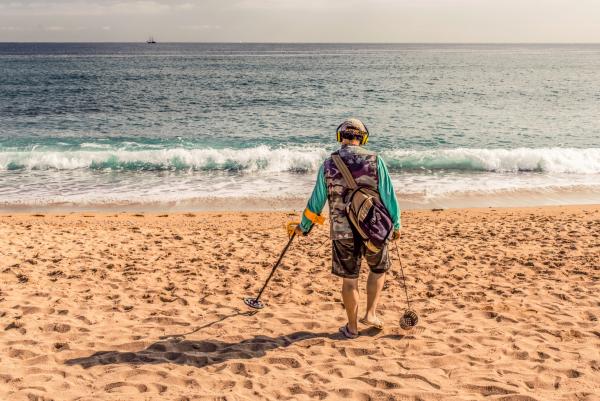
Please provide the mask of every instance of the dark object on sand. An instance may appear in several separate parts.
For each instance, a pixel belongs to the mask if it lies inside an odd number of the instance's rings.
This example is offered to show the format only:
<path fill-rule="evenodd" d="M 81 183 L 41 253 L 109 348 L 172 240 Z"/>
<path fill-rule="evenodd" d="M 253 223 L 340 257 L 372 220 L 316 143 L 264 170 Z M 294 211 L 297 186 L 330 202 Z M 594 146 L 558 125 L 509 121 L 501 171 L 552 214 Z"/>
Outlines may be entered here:
<path fill-rule="evenodd" d="M 412 310 L 406 310 L 404 314 L 400 320 L 400 325 L 402 329 L 407 330 L 415 326 L 417 326 L 416 325 L 418 321 L 418 317 L 416 313 Z"/>
<path fill-rule="evenodd" d="M 293 233 L 290 238 L 287 244 L 283 250 L 279 258 L 273 268 L 265 283 L 261 289 L 257 297 L 255 298 L 250 297 L 244 298 L 244 303 L 248 306 L 255 309 L 261 309 L 265 306 L 260 300 L 261 295 L 267 286 L 272 277 L 282 260 L 292 242 L 295 237 L 296 233 Z"/>
<path fill-rule="evenodd" d="M 397 242 L 395 245 L 398 260 L 400 265 L 403 284 L 405 290 L 405 294 L 407 303 L 407 308 L 404 313 L 400 320 L 400 327 L 405 330 L 407 330 L 417 325 L 418 319 L 418 315 L 414 311 L 410 309 L 410 302 L 407 290 L 403 268 L 399 252 Z"/>

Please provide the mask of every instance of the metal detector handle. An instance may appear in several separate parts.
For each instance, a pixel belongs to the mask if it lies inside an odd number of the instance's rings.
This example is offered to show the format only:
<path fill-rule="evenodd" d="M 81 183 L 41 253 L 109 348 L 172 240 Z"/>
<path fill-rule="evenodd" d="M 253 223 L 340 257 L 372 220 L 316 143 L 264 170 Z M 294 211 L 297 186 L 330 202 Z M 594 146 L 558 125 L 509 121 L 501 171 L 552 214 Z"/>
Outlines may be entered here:
<path fill-rule="evenodd" d="M 296 235 L 295 231 L 290 238 L 287 244 L 280 255 L 279 259 L 278 259 L 266 281 L 255 300 L 255 302 L 259 300 L 263 292 L 267 286 L 270 280 L 278 267 L 287 251 L 290 246 Z"/>

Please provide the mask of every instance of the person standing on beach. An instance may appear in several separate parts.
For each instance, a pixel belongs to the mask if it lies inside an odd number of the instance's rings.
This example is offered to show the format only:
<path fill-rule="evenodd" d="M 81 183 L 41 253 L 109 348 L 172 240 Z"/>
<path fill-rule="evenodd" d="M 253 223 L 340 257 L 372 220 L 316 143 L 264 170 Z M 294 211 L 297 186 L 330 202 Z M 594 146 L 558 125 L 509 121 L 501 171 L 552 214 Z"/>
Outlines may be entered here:
<path fill-rule="evenodd" d="M 342 289 L 342 297 L 349 322 L 339 329 L 345 336 L 352 339 L 358 337 L 358 304 L 359 300 L 358 281 L 362 257 L 365 257 L 370 270 L 367 282 L 367 308 L 364 316 L 359 322 L 382 330 L 384 324 L 375 314 L 385 279 L 385 273 L 390 269 L 390 260 L 387 243 L 379 252 L 375 253 L 368 249 L 359 235 L 355 233 L 347 217 L 345 207 L 346 203 L 345 199 L 350 190 L 332 158 L 328 157 L 320 168 L 312 195 L 302 216 L 302 222 L 294 229 L 297 235 L 307 235 L 314 223 L 324 221 L 320 214 L 326 202 L 329 201 L 330 234 L 332 241 L 332 273 L 337 276 L 343 278 Z M 337 140 L 342 143 L 340 149 L 333 153 L 339 155 L 350 171 L 358 185 L 370 187 L 378 190 L 382 202 L 388 210 L 394 224 L 392 239 L 396 241 L 399 237 L 400 223 L 400 211 L 392 183 L 385 162 L 375 153 L 362 147 L 367 143 L 369 133 L 367 128 L 360 120 L 353 118 L 343 122 L 337 129 Z"/>

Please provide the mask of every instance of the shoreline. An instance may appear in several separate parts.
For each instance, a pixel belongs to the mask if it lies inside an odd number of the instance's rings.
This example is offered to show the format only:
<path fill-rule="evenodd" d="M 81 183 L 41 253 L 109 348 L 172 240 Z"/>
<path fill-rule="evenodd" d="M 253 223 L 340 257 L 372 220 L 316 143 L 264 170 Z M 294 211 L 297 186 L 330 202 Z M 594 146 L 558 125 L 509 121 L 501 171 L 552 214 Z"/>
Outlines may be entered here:
<path fill-rule="evenodd" d="M 294 212 L 299 218 L 303 209 L 240 209 L 236 210 L 230 209 L 222 210 L 218 209 L 214 210 L 182 209 L 121 210 L 117 207 L 110 206 L 105 209 L 89 209 L 41 210 L 37 209 L 31 210 L 25 209 L 4 210 L 0 207 L 0 218 L 21 217 L 64 217 L 68 216 L 81 217 L 118 217 L 122 218 L 131 217 L 191 217 L 216 215 L 221 216 L 235 216 L 242 215 L 246 217 L 250 215 L 282 215 L 291 216 Z M 538 205 L 514 206 L 445 207 L 402 209 L 402 213 L 419 214 L 428 214 L 442 212 L 470 212 L 475 213 L 492 212 L 525 212 L 565 210 L 577 210 L 600 209 L 600 203 L 583 203 L 578 204 Z M 328 210 L 326 205 L 322 214 L 328 219 Z"/>
<path fill-rule="evenodd" d="M 117 211 L 130 212 L 149 212 L 153 213 L 168 212 L 233 212 L 237 211 L 260 212 L 281 212 L 291 210 L 303 210 L 310 194 L 303 196 L 262 197 L 258 196 L 223 197 L 206 197 L 176 201 L 136 202 L 125 201 L 108 203 L 85 203 L 59 202 L 47 204 L 0 204 L 0 213 L 31 213 L 104 212 L 108 213 Z M 597 190 L 554 190 L 540 191 L 532 190 L 506 191 L 494 193 L 465 192 L 436 197 L 418 194 L 397 194 L 401 210 L 453 209 L 476 208 L 507 208 L 590 205 L 600 204 L 600 194 Z"/>

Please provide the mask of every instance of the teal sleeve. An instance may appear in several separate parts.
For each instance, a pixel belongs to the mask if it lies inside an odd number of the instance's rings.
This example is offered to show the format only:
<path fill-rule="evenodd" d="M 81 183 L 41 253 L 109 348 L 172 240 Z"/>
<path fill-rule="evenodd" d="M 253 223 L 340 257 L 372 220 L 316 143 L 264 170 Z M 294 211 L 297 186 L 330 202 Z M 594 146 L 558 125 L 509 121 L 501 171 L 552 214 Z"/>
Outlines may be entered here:
<path fill-rule="evenodd" d="M 315 185 L 311 196 L 307 204 L 307 208 L 311 211 L 317 214 L 320 214 L 327 200 L 327 189 L 325 181 L 324 168 L 322 164 L 317 175 L 317 180 Z M 301 224 L 299 225 L 304 233 L 308 232 L 312 226 L 312 222 L 307 218 L 305 217 L 303 212 Z"/>
<path fill-rule="evenodd" d="M 394 229 L 399 230 L 401 225 L 400 210 L 394 189 L 385 162 L 378 155 L 378 175 L 379 179 L 378 188 L 382 203 L 386 206 L 394 223 Z"/>

